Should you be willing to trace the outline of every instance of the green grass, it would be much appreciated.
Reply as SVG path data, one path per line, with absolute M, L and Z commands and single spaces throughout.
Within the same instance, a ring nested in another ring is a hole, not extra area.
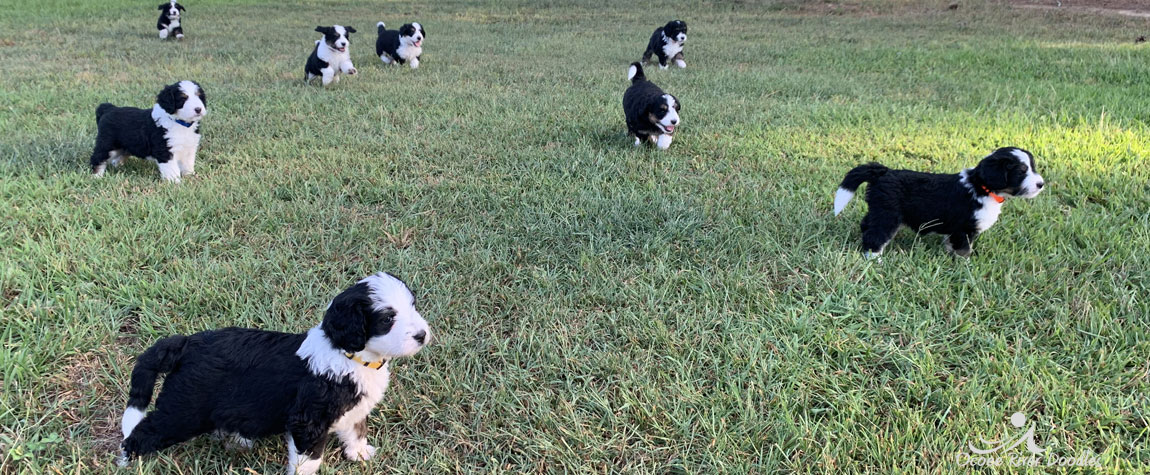
M 393 386 L 368 423 L 379 457 L 360 467 L 329 449 L 322 472 L 725 472 L 952 471 L 970 441 L 1018 436 L 1005 420 L 1015 411 L 1025 411 L 1042 447 L 1061 455 L 1097 452 L 1106 472 L 1150 471 L 1150 126 L 1150 46 L 1132 44 L 1148 25 L 1140 19 L 1012 10 L 995 3 L 966 2 L 952 13 L 942 3 L 889 0 L 856 10 L 847 2 L 647 3 L 645 9 L 616 2 L 375 3 L 206 1 L 189 4 L 186 41 L 161 43 L 153 34 L 154 8 L 131 2 L 2 1 L 0 20 L 0 343 L 0 472 L 111 472 L 132 357 L 162 336 L 234 325 L 300 332 L 317 323 L 329 298 L 367 273 L 387 269 L 409 280 L 438 338 L 433 346 L 394 367 Z M 858 199 L 837 219 L 830 212 L 834 188 L 851 165 L 874 159 L 895 167 L 955 173 L 1003 144 L 1029 148 L 1049 186 L 1037 199 L 1009 201 L 999 223 L 979 239 L 969 261 L 946 255 L 937 237 L 901 232 L 879 264 L 860 256 L 858 224 L 866 205 Z M 95 181 L 87 172 L 98 102 L 147 107 L 163 85 L 188 77 L 203 84 L 210 102 L 196 177 L 174 186 L 159 182 L 154 165 L 136 161 Z M 683 126 L 670 150 L 635 149 L 625 137 L 620 102 L 628 63 L 638 57 L 652 28 L 675 16 L 691 24 L 687 70 L 648 71 L 649 77 L 683 101 Z M 231 453 L 205 437 L 135 463 L 131 471 L 164 473 L 281 472 L 285 459 L 280 438 L 261 441 L 253 452 Z M 357 26 L 351 54 L 361 74 L 326 89 L 300 82 L 316 24 Z M 374 22 L 422 21 L 429 35 L 421 69 L 385 68 L 373 56 Z

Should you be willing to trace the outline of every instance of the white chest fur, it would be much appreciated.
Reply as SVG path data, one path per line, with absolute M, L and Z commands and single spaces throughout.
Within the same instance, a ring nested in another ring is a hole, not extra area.
M 337 420 L 331 428 L 332 431 L 347 430 L 365 419 L 382 398 L 387 388 L 390 374 L 388 365 L 377 370 L 361 367 L 356 369 L 352 376 L 363 396 L 357 404 Z
M 668 58 L 672 58 L 679 53 L 684 50 L 683 44 L 673 41 L 669 38 L 664 35 L 664 44 L 663 49 L 664 55 Z
M 157 104 L 154 104 L 151 116 L 157 125 L 166 130 L 164 137 L 174 158 L 178 160 L 195 153 L 200 142 L 201 136 L 193 130 L 197 127 L 197 124 L 185 126 L 179 124 Z
M 411 44 L 402 43 L 397 49 L 397 54 L 406 61 L 410 61 L 415 58 L 419 57 L 422 53 L 422 47 Z
M 982 207 L 975 211 L 974 216 L 976 223 L 976 230 L 980 233 L 985 231 L 995 224 L 999 217 L 1003 204 L 998 202 L 989 196 L 984 196 L 979 199 Z
M 340 65 L 350 60 L 350 54 L 349 49 L 345 48 L 345 51 L 341 52 L 328 47 L 322 40 L 317 40 L 317 58 L 326 62 L 334 69 L 338 72 L 340 71 Z

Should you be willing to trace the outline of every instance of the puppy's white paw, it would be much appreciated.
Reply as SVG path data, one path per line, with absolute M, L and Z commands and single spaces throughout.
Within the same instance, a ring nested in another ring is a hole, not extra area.
M 345 457 L 353 461 L 367 461 L 373 458 L 376 452 L 376 448 L 366 443 L 354 448 L 345 448 L 344 453 Z
M 681 60 L 676 60 L 675 63 L 679 68 L 684 68 L 687 66 L 686 65 L 685 61 Z
M 160 30 L 158 34 L 160 39 L 165 39 L 168 37 L 169 33 L 167 30 Z
M 184 37 L 184 35 L 182 34 L 177 34 L 176 37 L 178 40 L 182 40 Z
M 351 75 L 356 75 L 358 71 L 357 70 L 357 69 L 353 67 L 354 68 L 349 68 L 346 73 L 346 74 Z
M 638 147 L 639 146 L 641 145 L 641 140 L 637 137 L 635 137 L 634 142 L 634 146 Z
M 658 149 L 664 150 L 668 149 L 671 144 L 673 139 L 671 135 L 659 135 L 656 145 Z
M 669 65 L 667 65 L 661 64 L 660 67 L 661 70 L 665 70 L 668 69 Z

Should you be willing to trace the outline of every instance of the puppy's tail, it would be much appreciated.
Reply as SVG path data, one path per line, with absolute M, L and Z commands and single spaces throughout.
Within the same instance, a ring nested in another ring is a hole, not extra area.
M 382 34 L 385 29 L 385 22 L 381 21 L 377 23 L 377 32 L 378 34 Z
M 97 107 L 95 112 L 97 121 L 98 122 L 103 115 L 115 107 L 113 104 L 107 103 L 102 103 Z
M 882 176 L 888 172 L 890 169 L 876 162 L 872 162 L 854 168 L 847 173 L 840 185 L 836 193 L 834 203 L 834 215 L 838 215 L 846 207 L 853 197 L 855 192 L 862 183 L 868 183 Z
M 128 403 L 122 418 L 122 430 L 125 440 L 129 437 L 136 426 L 144 417 L 145 411 L 151 400 L 155 384 L 159 375 L 171 372 L 178 364 L 182 358 L 185 346 L 187 342 L 187 337 L 182 335 L 176 335 L 159 340 L 139 356 L 132 372 Z
M 642 66 L 639 62 L 633 62 L 630 66 L 628 70 L 628 79 L 633 83 L 644 80 L 646 80 Z

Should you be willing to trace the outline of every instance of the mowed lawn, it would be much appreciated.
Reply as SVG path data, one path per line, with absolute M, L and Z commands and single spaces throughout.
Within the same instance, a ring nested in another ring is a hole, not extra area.
M 424 352 L 394 364 L 391 389 L 369 420 L 369 440 L 380 452 L 367 464 L 345 461 L 332 441 L 321 473 L 558 472 L 722 473 L 952 471 L 971 441 L 1020 438 L 1008 417 L 1023 411 L 1041 447 L 1062 456 L 1097 453 L 1105 472 L 1150 471 L 1150 46 L 1133 43 L 1150 25 L 1140 18 L 1012 9 L 995 2 L 966 1 L 955 11 L 936 1 L 834 2 L 309 2 L 188 1 L 183 43 L 155 38 L 156 2 L 7 0 L 0 16 L 0 383 L 0 472 L 118 473 L 114 461 L 133 357 L 162 336 L 237 325 L 301 333 L 318 323 L 330 298 L 366 274 L 386 269 L 408 280 L 437 338 Z M 841 217 L 830 216 L 834 190 L 848 168 L 873 159 L 893 167 L 954 173 L 1007 144 L 1032 150 L 1048 187 L 1034 200 L 1009 200 L 997 225 L 977 240 L 970 260 L 947 256 L 938 237 L 901 232 L 878 263 L 861 257 L 858 224 L 867 207 L 857 198 Z M 163 85 L 192 78 L 206 89 L 209 109 L 196 176 L 176 186 L 160 182 L 154 165 L 137 160 L 94 180 L 86 167 L 95 134 L 94 108 L 103 101 L 148 108 Z M 653 28 L 677 17 L 689 23 L 686 70 L 648 68 L 648 77 L 681 99 L 683 123 L 669 151 L 631 147 L 620 106 L 628 62 L 638 59 Z M 286 461 L 282 438 L 260 440 L 253 451 L 233 454 L 206 436 L 133 463 L 130 473 L 280 473 Z M 351 52 L 360 74 L 327 89 L 302 84 L 303 65 L 321 24 L 356 26 Z M 374 55 L 376 21 L 395 26 L 419 20 L 428 33 L 421 69 L 384 67 Z

